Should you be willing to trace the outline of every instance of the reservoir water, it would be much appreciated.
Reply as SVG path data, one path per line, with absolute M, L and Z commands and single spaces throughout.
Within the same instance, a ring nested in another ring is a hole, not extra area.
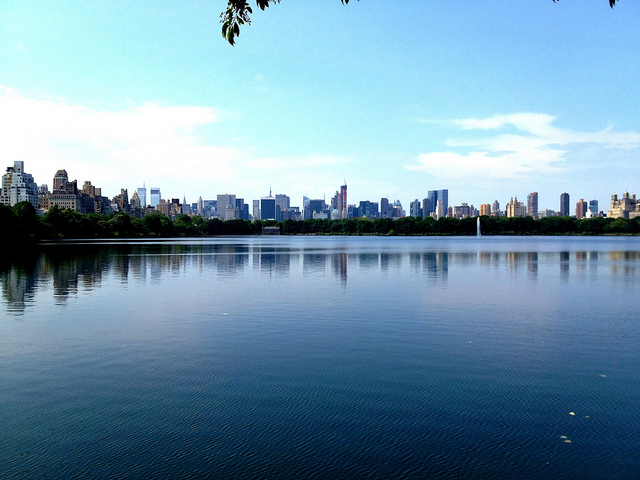
M 241 479 L 346 478 L 529 478 L 634 479 L 640 476 L 640 238 L 634 237 L 244 237 L 122 242 L 65 243 L 46 246 L 34 257 L 5 259 L 0 270 L 0 478 L 236 478 Z

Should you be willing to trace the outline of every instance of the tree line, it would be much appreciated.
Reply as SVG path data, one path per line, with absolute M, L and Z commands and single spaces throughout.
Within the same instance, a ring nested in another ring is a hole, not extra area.
M 0 222 L 5 240 L 17 244 L 27 244 L 43 240 L 66 239 L 159 237 L 193 237 L 223 235 L 257 235 L 262 233 L 263 226 L 279 226 L 282 235 L 324 234 L 329 235 L 476 235 L 476 218 L 442 218 L 435 220 L 430 217 L 406 217 L 393 220 L 388 218 L 375 219 L 357 218 L 338 220 L 319 219 L 274 221 L 260 221 L 205 219 L 199 216 L 180 215 L 174 220 L 160 213 L 152 214 L 139 219 L 122 212 L 114 213 L 110 215 L 82 214 L 72 210 L 64 210 L 55 206 L 46 212 L 44 216 L 38 216 L 33 206 L 28 202 L 20 202 L 12 208 L 0 204 Z M 577 219 L 572 217 L 549 217 L 535 220 L 531 217 L 494 217 L 482 216 L 481 221 L 482 235 L 590 235 L 613 234 L 640 234 L 640 219 L 608 218 Z

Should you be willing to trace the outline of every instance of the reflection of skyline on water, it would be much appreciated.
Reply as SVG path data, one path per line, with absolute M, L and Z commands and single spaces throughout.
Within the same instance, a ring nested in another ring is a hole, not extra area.
M 211 273 L 223 279 L 243 275 L 250 271 L 275 279 L 288 276 L 292 273 L 304 276 L 329 276 L 346 288 L 352 275 L 365 276 L 378 272 L 384 276 L 392 272 L 407 270 L 409 274 L 446 283 L 452 268 L 462 271 L 473 268 L 490 269 L 507 268 L 511 275 L 524 275 L 529 280 L 536 281 L 544 264 L 546 272 L 557 276 L 563 282 L 568 282 L 570 277 L 587 278 L 595 277 L 600 273 L 609 275 L 615 283 L 617 278 L 637 276 L 640 271 L 640 251 L 481 251 L 477 252 L 453 251 L 386 251 L 297 247 L 293 244 L 267 245 L 244 243 L 198 244 L 164 243 L 85 245 L 62 245 L 49 247 L 38 257 L 17 262 L 0 270 L 0 283 L 3 301 L 9 313 L 18 314 L 35 301 L 36 293 L 52 290 L 55 305 L 63 305 L 81 292 L 90 292 L 100 287 L 106 279 L 112 278 L 123 284 L 160 284 L 165 276 L 178 277 L 189 271 Z

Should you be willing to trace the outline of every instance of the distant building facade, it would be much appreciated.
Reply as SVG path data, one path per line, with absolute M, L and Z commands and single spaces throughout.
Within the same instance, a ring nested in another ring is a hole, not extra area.
M 304 219 L 319 218 L 319 216 L 326 216 L 326 205 L 324 199 L 311 199 L 304 197 L 305 205 L 303 212 Z
M 575 215 L 577 219 L 581 219 L 585 218 L 587 211 L 587 203 L 581 198 L 576 204 Z
M 369 201 L 360 201 L 358 211 L 360 217 L 365 217 L 371 219 L 377 218 L 379 216 L 378 207 L 378 203 Z
M 428 216 L 432 213 L 433 209 L 432 210 L 431 200 L 428 198 L 424 198 L 422 201 L 422 214 L 423 218 Z
M 149 205 L 147 202 L 147 191 L 146 187 L 139 187 L 137 190 L 137 195 L 140 200 L 140 207 L 145 208 Z
M 527 216 L 527 207 L 523 203 L 518 201 L 516 196 L 515 198 L 511 198 L 510 202 L 507 204 L 506 211 L 506 216 L 509 218 L 516 217 L 520 217 Z
M 416 199 L 412 202 L 410 202 L 410 216 L 415 217 L 422 217 L 422 213 L 421 202 L 417 199 Z
M 149 201 L 148 205 L 150 205 L 155 208 L 161 203 L 162 199 L 161 192 L 160 188 L 155 187 L 151 187 L 149 190 Z
M 276 211 L 276 202 L 275 198 L 270 195 L 269 197 L 262 197 L 260 200 L 260 210 L 261 220 L 277 220 Z
M 338 201 L 338 208 L 340 216 L 339 219 L 344 219 L 349 218 L 348 212 L 347 195 L 347 187 L 346 183 L 340 187 L 340 195 Z
M 64 190 L 66 185 L 68 182 L 68 175 L 65 169 L 60 169 L 55 173 L 53 180 L 53 191 Z
M 500 209 L 500 203 L 497 201 L 499 200 L 495 200 L 492 205 L 492 215 L 495 216 L 500 216 L 502 215 L 502 211 Z
M 534 218 L 538 218 L 538 192 L 533 192 L 528 195 L 527 200 L 527 214 Z
M 226 193 L 217 195 L 217 212 L 219 217 L 222 221 L 233 220 L 239 218 L 239 214 L 238 210 L 236 206 L 236 194 L 228 194 Z
M 33 205 L 35 209 L 39 209 L 38 188 L 32 176 L 24 171 L 24 162 L 20 161 L 15 161 L 13 167 L 7 167 L 6 172 L 2 178 L 2 187 L 0 190 L 0 203 L 13 207 L 17 203 L 24 201 L 28 201 Z
M 569 216 L 570 208 L 570 195 L 565 192 L 560 195 L 560 208 L 559 213 L 558 211 L 559 216 Z
M 545 209 L 540 211 L 539 212 L 539 218 L 545 218 L 558 216 L 558 212 L 549 209 Z
M 431 213 L 435 212 L 437 217 L 439 218 L 446 215 L 449 206 L 448 201 L 448 189 L 442 189 L 440 190 L 434 190 L 428 191 L 428 198 L 430 202 Z M 439 201 L 442 202 L 442 211 L 440 215 L 437 210 Z
M 637 202 L 636 195 L 625 192 L 620 199 L 617 194 L 613 194 L 611 200 L 610 208 L 607 214 L 607 218 L 633 218 L 640 215 L 639 207 L 639 203 Z
M 467 203 L 463 202 L 460 206 L 453 206 L 453 217 L 459 219 L 467 218 L 473 216 L 474 211 L 473 207 L 470 207 Z
M 53 180 L 55 187 L 52 192 L 42 191 L 39 198 L 40 210 L 47 211 L 55 206 L 60 209 L 67 209 L 76 211 L 83 214 L 87 214 L 91 213 L 107 215 L 111 214 L 113 210 L 111 201 L 106 197 L 102 196 L 101 189 L 92 185 L 91 181 L 85 181 L 81 190 L 77 187 L 77 180 L 69 181 L 66 170 L 62 169 L 56 172 Z
M 275 194 L 276 218 L 277 221 L 282 221 L 290 217 L 289 213 L 290 205 L 290 197 L 284 194 Z

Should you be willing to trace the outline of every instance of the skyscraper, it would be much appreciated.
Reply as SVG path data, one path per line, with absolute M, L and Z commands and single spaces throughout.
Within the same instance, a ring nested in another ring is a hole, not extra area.
M 420 200 L 416 199 L 412 202 L 410 202 L 410 216 L 415 217 L 422 217 L 422 213 L 420 205 Z
M 140 205 L 143 209 L 144 208 L 148 205 L 147 202 L 147 191 L 146 187 L 142 186 L 144 187 L 139 187 L 137 190 L 137 194 L 140 201 Z
M 161 203 L 161 198 L 162 200 L 160 188 L 156 188 L 152 187 L 150 189 L 150 194 L 149 205 L 150 205 L 155 208 Z
M 422 213 L 423 217 L 427 217 L 432 213 L 433 209 L 431 202 L 429 198 L 424 198 L 422 201 Z
M 324 199 L 311 199 L 303 195 L 303 219 L 313 219 L 315 214 L 323 214 L 326 209 L 326 204 Z
M 380 207 L 380 218 L 385 218 L 389 216 L 389 203 L 388 198 L 381 198 Z
M 221 220 L 225 221 L 228 220 L 234 220 L 239 218 L 239 213 L 236 207 L 236 194 L 218 194 L 217 197 L 218 214 Z
M 598 214 L 599 210 L 598 200 L 591 200 L 590 202 L 589 200 L 589 205 L 588 209 L 591 213 L 592 211 L 592 216 L 596 216 Z
M 310 218 L 314 218 L 314 215 L 320 215 L 325 213 L 326 207 L 326 202 L 322 199 L 309 199 L 309 216 L 307 217 L 307 213 L 305 210 L 305 218 Z
M 64 190 L 65 186 L 68 181 L 68 176 L 66 170 L 60 169 L 55 173 L 53 180 L 53 191 L 55 192 L 60 190 Z
M 303 196 L 303 219 L 307 219 L 312 218 L 309 216 L 310 208 L 310 200 L 307 196 Z
M 570 199 L 570 195 L 565 192 L 560 195 L 560 205 L 559 216 L 569 216 L 570 206 L 569 208 Z
M 262 197 L 260 200 L 260 210 L 261 220 L 277 220 L 276 215 L 276 202 L 275 198 L 270 195 L 269 197 Z
M 430 201 L 431 207 L 432 209 L 436 209 L 437 214 L 437 206 L 439 201 L 443 202 L 442 203 L 443 211 L 443 215 L 446 215 L 448 208 L 448 189 L 444 189 L 440 190 L 428 191 L 428 197 Z
M 340 192 L 338 200 L 339 219 L 343 219 L 348 218 L 347 192 L 347 187 L 346 183 L 340 187 Z
M 577 219 L 581 219 L 585 217 L 587 210 L 587 203 L 581 198 L 576 204 L 576 211 L 575 209 Z
M 534 218 L 538 217 L 538 192 L 533 192 L 528 195 L 527 200 L 527 214 Z
M 372 219 L 378 217 L 378 206 L 377 202 L 364 201 L 360 201 L 359 204 L 359 213 L 358 211 L 360 217 L 366 217 Z
M 2 178 L 2 187 L 0 197 L 0 203 L 13 207 L 17 203 L 24 201 L 28 201 L 33 205 L 35 209 L 39 209 L 38 188 L 34 180 L 32 175 L 24 172 L 24 162 L 20 161 L 14 161 L 14 167 L 7 167 L 5 175 Z
M 275 198 L 276 212 L 276 220 L 280 221 L 284 220 L 284 212 L 288 212 L 290 207 L 290 197 L 284 194 L 276 194 Z
M 249 220 L 249 205 L 245 203 L 243 198 L 236 198 L 236 207 L 238 214 L 238 218 L 244 220 Z

